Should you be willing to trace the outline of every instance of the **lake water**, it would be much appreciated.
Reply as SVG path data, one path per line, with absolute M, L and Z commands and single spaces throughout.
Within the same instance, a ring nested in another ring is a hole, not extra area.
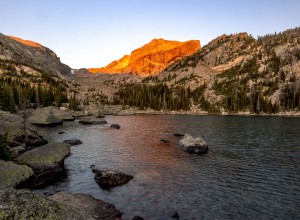
M 204 116 L 172 115 L 147 115 L 145 116 L 107 116 L 108 125 L 83 126 L 77 122 L 68 122 L 61 126 L 52 128 L 44 128 L 39 130 L 51 141 L 60 141 L 72 138 L 77 138 L 83 141 L 82 145 L 73 146 L 71 156 L 65 160 L 65 165 L 68 171 L 68 177 L 55 184 L 36 191 L 52 193 L 58 191 L 80 192 L 90 194 L 95 197 L 114 204 L 123 214 L 124 219 L 132 219 L 136 214 L 148 219 L 170 219 L 171 214 L 177 210 L 181 219 L 300 219 L 300 118 L 287 117 L 223 116 L 212 115 Z M 94 180 L 94 175 L 89 166 L 93 164 L 106 169 L 118 170 L 133 175 L 134 179 L 127 184 L 113 189 L 109 191 L 101 189 Z M 194 136 L 202 136 L 209 146 L 209 152 L 204 155 L 190 155 L 178 149 L 179 138 L 172 135 L 176 133 L 188 133 Z M 113 123 L 117 123 L 121 126 L 120 130 L 112 129 L 108 126 Z M 159 142 L 162 138 L 170 140 L 169 144 Z M 60 131 L 65 131 L 64 135 L 56 133 Z

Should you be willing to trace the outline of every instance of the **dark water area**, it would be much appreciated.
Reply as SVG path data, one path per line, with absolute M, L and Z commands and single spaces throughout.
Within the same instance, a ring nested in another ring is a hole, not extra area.
M 124 213 L 123 218 L 130 219 L 137 214 L 147 219 L 170 219 L 172 212 L 177 211 L 181 219 L 300 219 L 300 118 L 286 117 L 225 116 L 153 115 L 144 116 L 107 116 L 108 125 L 83 126 L 77 122 L 68 122 L 61 126 L 53 128 L 43 128 L 39 130 L 51 141 L 61 141 L 72 138 L 77 138 L 83 141 L 81 145 L 73 146 L 71 156 L 65 160 L 65 165 L 68 171 L 68 177 L 55 184 L 35 191 L 42 193 L 52 193 L 58 191 L 80 192 L 88 194 L 113 204 Z M 89 166 L 93 164 L 106 169 L 118 170 L 133 175 L 134 179 L 127 184 L 113 189 L 109 191 L 101 189 L 94 180 L 94 175 Z M 179 137 L 172 136 L 176 133 L 188 133 L 194 136 L 202 136 L 209 146 L 208 154 L 203 155 L 189 155 L 178 148 Z M 117 130 L 109 127 L 113 123 L 120 123 L 121 129 Z M 168 139 L 171 143 L 162 143 L 160 139 Z M 56 133 L 60 131 L 65 131 L 64 135 Z

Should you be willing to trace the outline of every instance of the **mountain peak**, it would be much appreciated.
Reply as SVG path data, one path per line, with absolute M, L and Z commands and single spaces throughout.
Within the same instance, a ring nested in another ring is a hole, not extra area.
M 158 73 L 173 63 L 185 57 L 194 53 L 200 49 L 200 40 L 192 40 L 184 42 L 166 40 L 161 38 L 153 39 L 147 44 L 133 51 L 132 51 L 130 55 L 126 55 L 119 60 L 113 62 L 105 67 L 99 68 L 93 68 L 89 69 L 90 72 L 95 73 L 110 73 L 114 74 L 123 73 L 135 73 L 144 76 L 156 74 Z

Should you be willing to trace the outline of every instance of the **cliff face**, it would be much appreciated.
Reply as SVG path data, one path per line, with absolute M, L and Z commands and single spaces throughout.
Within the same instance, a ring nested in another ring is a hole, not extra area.
M 15 62 L 24 64 L 38 69 L 46 73 L 53 75 L 70 75 L 71 71 L 70 67 L 60 62 L 60 60 L 55 53 L 51 50 L 35 42 L 18 38 L 17 37 L 7 36 L 0 33 L 0 59 L 5 60 L 15 61 Z
M 154 39 L 149 43 L 138 49 L 132 51 L 130 55 L 126 55 L 119 60 L 113 62 L 107 66 L 102 68 L 93 68 L 89 69 L 90 72 L 95 73 L 110 73 L 114 74 L 121 73 L 135 73 L 144 76 L 152 75 L 158 73 L 170 65 L 183 58 L 194 53 L 200 49 L 200 41 L 196 40 L 191 40 L 186 42 L 170 41 L 162 39 Z

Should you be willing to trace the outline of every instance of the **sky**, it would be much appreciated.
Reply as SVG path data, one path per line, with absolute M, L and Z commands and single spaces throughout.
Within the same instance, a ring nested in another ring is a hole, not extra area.
M 154 38 L 163 38 L 169 40 L 185 41 L 193 39 L 200 40 L 201 46 L 203 46 L 215 38 L 223 34 L 232 34 L 242 32 L 246 32 L 255 37 L 273 33 L 300 26 L 300 0 L 0 0 L 0 33 L 10 35 L 37 42 L 53 50 L 63 62 L 73 68 L 81 68 L 102 67 L 149 42 Z

